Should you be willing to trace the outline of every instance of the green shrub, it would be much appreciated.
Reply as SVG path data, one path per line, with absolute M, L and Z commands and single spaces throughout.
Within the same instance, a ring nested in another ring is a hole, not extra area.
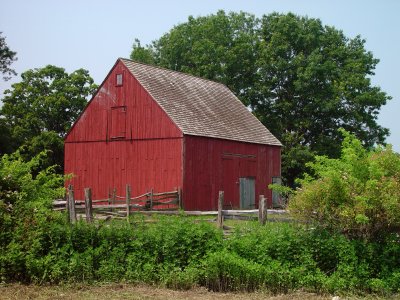
M 51 200 L 63 189 L 58 187 L 61 177 L 54 176 L 50 169 L 33 177 L 35 162 L 24 163 L 17 155 L 2 158 L 0 163 L 1 183 L 7 188 L 1 190 L 0 213 L 1 236 L 0 275 L 1 282 L 52 283 L 68 282 L 123 281 L 157 284 L 176 289 L 188 289 L 199 284 L 215 291 L 252 291 L 265 288 L 274 293 L 280 293 L 298 289 L 314 292 L 337 293 L 374 293 L 383 295 L 400 292 L 400 237 L 395 233 L 383 235 L 379 240 L 358 238 L 352 234 L 352 239 L 329 227 L 315 227 L 293 224 L 272 223 L 262 226 L 256 223 L 241 226 L 228 238 L 224 239 L 221 231 L 211 224 L 204 222 L 195 222 L 192 218 L 183 216 L 154 218 L 155 223 L 145 223 L 143 218 L 132 216 L 133 222 L 119 221 L 87 223 L 80 221 L 73 225 L 68 223 L 65 215 L 51 210 Z M 357 174 L 365 175 L 364 169 L 360 167 Z M 397 169 L 390 164 L 390 173 Z M 380 164 L 388 164 L 385 158 Z
M 183 290 L 187 290 L 192 288 L 197 285 L 199 280 L 200 272 L 197 265 L 193 266 L 189 266 L 184 269 L 176 268 L 172 270 L 168 270 L 163 276 L 162 282 L 166 287 L 174 289 Z
M 385 278 L 386 283 L 387 282 L 389 289 L 392 293 L 400 293 L 400 269 L 398 269 L 390 274 L 389 276 Z
M 246 228 L 238 229 L 232 237 L 227 242 L 228 249 L 238 254 L 242 257 L 262 264 L 267 264 L 271 261 L 275 260 L 293 267 L 302 265 L 306 265 L 309 261 L 309 249 L 304 241 L 306 240 L 310 233 L 306 231 L 303 227 L 296 225 L 284 223 L 272 223 L 267 226 L 260 226 L 257 222 Z
M 343 131 L 345 137 L 342 147 L 342 156 L 338 159 L 332 159 L 318 155 L 313 163 L 308 164 L 313 172 L 313 176 L 307 175 L 305 179 L 299 181 L 301 188 L 296 191 L 289 204 L 289 209 L 291 213 L 301 219 L 313 222 L 328 229 L 341 232 L 352 238 L 363 238 L 369 240 L 379 240 L 391 233 L 399 233 L 400 223 L 400 155 L 394 152 L 391 147 L 381 148 L 369 152 L 363 148 L 361 142 L 347 132 Z
M 46 153 L 42 153 L 27 162 L 23 161 L 18 151 L 11 155 L 3 155 L 0 160 L 0 250 L 2 254 L 0 258 L 0 277 L 2 281 L 28 281 L 31 279 L 28 267 L 36 264 L 31 260 L 32 252 L 45 256 L 47 247 L 45 244 L 42 248 L 43 226 L 50 224 L 60 215 L 50 210 L 53 199 L 63 196 L 64 190 L 62 186 L 63 182 L 63 177 L 54 173 L 54 168 L 51 167 L 39 172 L 37 170 L 41 161 L 46 155 Z M 42 267 L 32 267 L 36 269 Z
M 263 269 L 261 265 L 247 260 L 234 253 L 229 252 L 226 250 L 210 253 L 203 262 L 200 280 L 201 283 L 213 291 L 237 291 L 242 290 L 251 291 L 262 286 L 263 282 Z
M 355 292 L 360 291 L 368 292 L 373 291 L 367 281 L 371 278 L 380 279 L 386 283 L 389 290 L 395 291 L 391 284 L 386 282 L 390 276 L 399 269 L 400 245 L 395 235 L 379 242 L 374 242 L 355 239 L 351 240 L 342 234 L 330 232 L 320 228 L 309 228 L 293 224 L 287 224 L 271 223 L 264 227 L 257 224 L 243 228 L 237 232 L 226 241 L 226 248 L 230 253 L 234 253 L 244 260 L 261 265 L 266 270 L 272 269 L 276 277 L 268 277 L 268 272 L 264 273 L 264 280 L 262 285 L 274 292 L 282 292 L 299 288 L 314 292 L 327 292 L 332 293 L 343 291 Z M 276 271 L 272 266 L 279 266 Z
M 210 224 L 204 223 L 194 223 L 190 218 L 180 217 L 160 217 L 157 223 L 142 227 L 136 231 L 135 237 L 130 243 L 130 248 L 134 250 L 129 253 L 127 259 L 127 279 L 136 281 L 144 278 L 146 282 L 159 282 L 164 280 L 164 274 L 178 270 L 184 271 L 189 265 L 197 263 L 208 253 L 222 246 L 222 234 L 215 227 Z
M 2 252 L 0 256 L 0 277 L 2 282 L 26 281 L 26 269 L 25 265 L 26 259 L 25 254 L 20 244 L 16 242 L 12 241 L 7 245 L 4 245 L 1 250 Z

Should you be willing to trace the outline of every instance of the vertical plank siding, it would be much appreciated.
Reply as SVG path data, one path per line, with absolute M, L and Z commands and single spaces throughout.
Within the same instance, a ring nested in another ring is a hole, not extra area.
M 191 136 L 185 136 L 185 173 L 183 193 L 184 204 L 184 208 L 188 210 L 217 210 L 218 191 L 223 190 L 225 194 L 224 201 L 224 209 L 236 209 L 240 207 L 240 191 L 239 178 L 248 177 L 256 178 L 255 191 L 256 197 L 261 194 L 267 196 L 267 204 L 269 208 L 272 203 L 272 193 L 267 187 L 272 181 L 272 176 L 280 176 L 281 172 L 280 167 L 280 147 L 208 138 Z M 258 208 L 258 202 L 254 204 Z
M 137 139 L 150 139 L 159 138 L 182 137 L 182 133 L 179 129 L 139 83 L 128 71 L 122 63 L 118 62 L 98 90 L 65 139 L 65 143 L 76 142 L 103 141 L 112 141 L 110 134 L 112 130 L 112 110 L 122 111 L 123 106 L 126 110 L 126 140 Z M 123 74 L 123 86 L 116 86 L 116 74 Z
M 120 194 L 124 193 L 126 184 L 130 184 L 132 188 L 132 195 L 142 193 L 149 188 L 153 188 L 157 191 L 166 191 L 182 185 L 182 133 L 139 83 L 125 68 L 123 64 L 118 62 L 100 87 L 97 93 L 89 103 L 65 139 L 65 174 L 74 174 L 73 179 L 66 184 L 74 184 L 76 199 L 84 199 L 84 187 L 92 187 L 93 198 L 99 199 L 107 197 L 110 188 L 117 188 Z M 123 86 L 116 86 L 116 74 L 123 74 Z M 115 122 L 125 122 L 121 124 Z
M 181 167 L 181 139 L 162 139 L 158 140 L 146 140 L 136 141 L 132 143 L 122 141 L 108 142 L 97 142 L 88 144 L 84 143 L 67 143 L 64 150 L 67 154 L 65 164 L 65 174 L 73 173 L 75 175 L 69 183 L 74 184 L 76 199 L 83 199 L 83 189 L 86 187 L 91 187 L 93 192 L 93 199 L 104 199 L 108 197 L 109 189 L 116 188 L 119 195 L 123 195 L 126 183 L 132 185 L 132 194 L 133 196 L 143 193 L 149 188 L 153 188 L 157 191 L 169 191 L 176 187 L 182 186 Z M 159 151 L 149 152 L 148 148 L 159 149 Z M 86 159 L 75 159 L 75 157 L 86 157 Z
M 267 187 L 272 181 L 272 177 L 280 175 L 280 147 L 189 135 L 184 135 L 171 119 L 152 97 L 139 83 L 122 62 L 118 60 L 65 139 L 65 174 L 75 174 L 72 179 L 65 184 L 74 184 L 76 199 L 84 199 L 84 188 L 92 188 L 93 199 L 107 199 L 111 189 L 116 188 L 119 195 L 124 196 L 126 183 L 130 185 L 132 197 L 152 188 L 157 192 L 173 190 L 177 187 L 182 187 L 183 209 L 188 210 L 216 210 L 218 205 L 218 191 L 224 191 L 224 209 L 240 208 L 240 191 L 239 178 L 255 178 L 255 196 L 266 195 L 268 208 L 271 206 L 272 196 L 271 192 Z M 116 85 L 117 74 L 123 74 L 122 85 Z

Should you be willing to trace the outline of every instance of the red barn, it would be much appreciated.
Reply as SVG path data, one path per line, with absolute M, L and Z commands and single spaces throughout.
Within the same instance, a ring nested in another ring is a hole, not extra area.
M 120 195 L 124 194 L 126 184 L 131 184 L 133 197 L 152 188 L 157 192 L 170 191 L 177 187 L 181 188 L 184 210 L 215 210 L 217 206 L 218 190 L 225 190 L 225 208 L 257 208 L 257 195 L 264 194 L 271 206 L 272 195 L 267 186 L 272 182 L 274 177 L 280 177 L 280 158 L 281 144 L 238 99 L 227 87 L 221 84 L 189 75 L 124 59 L 118 59 L 114 66 L 66 137 L 65 142 L 65 174 L 74 173 L 71 182 L 74 186 L 77 199 L 82 199 L 84 187 L 91 187 L 94 199 L 106 199 L 110 188 L 117 188 Z

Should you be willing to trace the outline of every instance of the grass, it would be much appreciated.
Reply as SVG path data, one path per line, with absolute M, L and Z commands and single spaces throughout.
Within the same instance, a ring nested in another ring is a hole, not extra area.
M 9 300 L 38 299 L 87 300 L 103 299 L 112 300 L 120 300 L 124 299 L 133 300 L 164 299 L 171 299 L 178 300 L 182 299 L 195 300 L 220 300 L 224 299 L 243 300 L 247 299 L 252 300 L 259 300 L 263 299 L 274 300 L 330 300 L 334 297 L 331 295 L 319 295 L 300 291 L 288 294 L 272 295 L 263 292 L 253 293 L 216 293 L 208 291 L 203 288 L 197 288 L 186 291 L 176 291 L 154 286 L 127 284 L 115 284 L 88 285 L 84 284 L 48 286 L 28 285 L 13 284 L 7 285 L 0 285 L 0 299 Z M 385 298 L 371 295 L 365 297 L 349 296 L 338 298 L 341 299 L 358 300 L 365 299 L 369 300 L 400 299 L 400 295 Z
M 216 293 L 210 292 L 203 288 L 197 288 L 186 291 L 176 291 L 153 286 L 126 284 L 116 284 L 86 285 L 82 284 L 72 285 L 45 286 L 12 284 L 10 285 L 0 285 L 0 299 L 8 300 L 33 299 L 74 299 L 78 300 L 105 299 L 110 300 L 129 299 L 133 300 L 156 299 L 172 299 L 176 300 L 183 299 L 199 299 L 212 300 L 227 299 L 242 300 L 246 299 L 255 300 L 267 299 L 282 300 L 287 300 L 291 299 L 298 300 L 302 299 L 307 300 L 319 300 L 332 299 L 331 295 L 319 295 L 302 292 L 273 296 L 262 292 L 256 293 Z M 362 299 L 360 298 L 345 298 L 348 299 Z M 367 298 L 370 299 L 384 299 L 382 298 Z

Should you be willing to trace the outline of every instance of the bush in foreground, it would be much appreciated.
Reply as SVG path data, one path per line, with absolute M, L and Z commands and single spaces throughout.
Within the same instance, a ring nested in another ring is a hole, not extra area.
M 276 293 L 283 293 L 299 289 L 312 292 L 335 293 L 357 292 L 368 293 L 372 292 L 381 294 L 399 291 L 397 279 L 400 268 L 400 242 L 397 236 L 388 236 L 385 241 L 378 242 L 368 242 L 361 240 L 350 240 L 342 234 L 332 234 L 323 229 L 309 229 L 298 225 L 277 223 L 263 227 L 256 224 L 252 226 L 238 230 L 234 236 L 226 241 L 224 247 L 221 251 L 208 255 L 203 261 L 200 283 L 215 291 L 244 290 L 266 289 Z
M 291 213 L 304 220 L 313 222 L 330 230 L 342 232 L 351 238 L 360 238 L 377 241 L 391 234 L 400 234 L 400 155 L 394 152 L 390 146 L 384 148 L 380 147 L 373 151 L 368 151 L 362 147 L 361 142 L 347 132 L 343 131 L 345 137 L 342 147 L 342 156 L 338 159 L 332 159 L 322 156 L 317 156 L 315 162 L 309 165 L 314 175 L 307 175 L 305 179 L 299 181 L 301 186 L 290 200 L 289 209 Z
M 136 214 L 129 223 L 122 221 L 69 224 L 65 215 L 51 210 L 51 200 L 61 192 L 62 177 L 53 174 L 51 169 L 33 175 L 37 161 L 24 162 L 17 155 L 2 157 L 0 167 L 1 192 L 0 205 L 0 231 L 1 237 L 0 276 L 1 282 L 47 283 L 100 282 L 131 282 L 156 284 L 178 289 L 187 289 L 199 284 L 215 291 L 250 291 L 265 289 L 277 293 L 287 292 L 298 289 L 323 293 L 400 293 L 400 237 L 395 234 L 386 235 L 377 241 L 354 238 L 350 239 L 341 233 L 333 233 L 323 228 L 309 228 L 303 225 L 270 223 L 265 226 L 254 224 L 240 226 L 234 234 L 223 240 L 222 232 L 209 223 L 196 221 L 188 216 L 154 218 L 150 224 Z

